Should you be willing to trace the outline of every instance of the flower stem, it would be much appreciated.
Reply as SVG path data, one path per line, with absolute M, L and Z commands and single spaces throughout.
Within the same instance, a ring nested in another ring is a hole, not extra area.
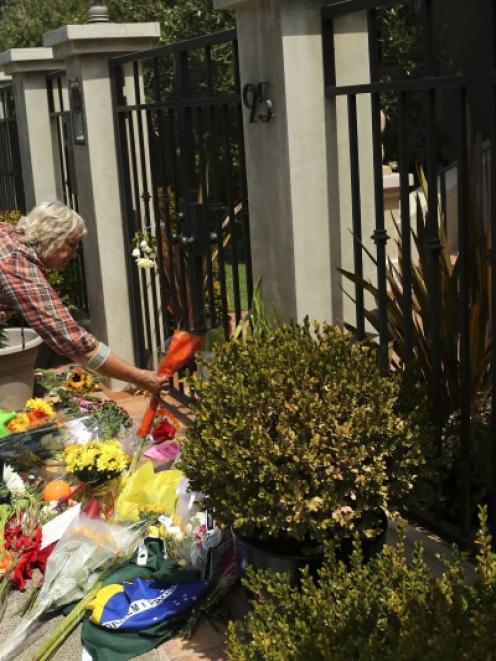
M 33 661 L 48 661 L 64 642 L 72 632 L 84 618 L 87 604 L 91 602 L 103 585 L 103 581 L 98 581 L 92 589 L 65 618 L 44 643 L 35 653 L 33 657 Z

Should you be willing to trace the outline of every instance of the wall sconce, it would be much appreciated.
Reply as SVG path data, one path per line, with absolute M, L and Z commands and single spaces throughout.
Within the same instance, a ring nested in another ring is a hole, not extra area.
M 74 144 L 81 145 L 86 144 L 85 123 L 84 119 L 83 102 L 81 86 L 79 79 L 78 78 L 69 80 L 69 91 L 71 115 L 72 135 Z

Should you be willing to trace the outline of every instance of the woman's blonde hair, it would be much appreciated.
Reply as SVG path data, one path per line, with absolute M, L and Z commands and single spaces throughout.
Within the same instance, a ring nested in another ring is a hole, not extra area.
M 81 216 L 73 210 L 60 202 L 45 202 L 33 208 L 27 216 L 21 217 L 16 226 L 16 231 L 19 235 L 21 241 L 35 250 L 39 257 L 44 258 L 55 251 L 70 237 L 77 239 L 83 238 L 87 232 L 85 223 Z

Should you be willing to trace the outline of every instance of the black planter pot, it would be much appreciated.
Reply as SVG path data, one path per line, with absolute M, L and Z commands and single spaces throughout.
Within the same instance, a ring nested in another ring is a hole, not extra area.
M 302 545 L 291 539 L 277 539 L 266 542 L 251 538 L 247 538 L 232 530 L 240 573 L 244 576 L 248 565 L 260 570 L 268 570 L 279 573 L 288 573 L 293 586 L 298 583 L 301 569 L 309 566 L 310 574 L 316 576 L 324 560 L 323 555 L 306 555 L 297 551 Z M 386 514 L 381 511 L 379 515 L 382 532 L 373 539 L 362 538 L 362 551 L 366 561 L 378 553 L 383 547 L 386 541 L 388 521 Z M 337 552 L 339 559 L 347 560 L 352 551 L 352 540 L 342 543 Z

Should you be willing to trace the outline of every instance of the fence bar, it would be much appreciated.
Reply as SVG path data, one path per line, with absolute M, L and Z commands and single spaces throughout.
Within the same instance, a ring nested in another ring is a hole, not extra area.
M 424 75 L 427 76 L 433 75 L 434 61 L 434 36 L 433 25 L 432 0 L 422 0 L 422 7 L 421 11 L 422 15 L 422 25 L 424 64 Z
M 18 210 L 25 213 L 25 203 L 18 135 L 12 85 L 0 87 L 0 100 L 2 111 L 0 118 L 0 209 L 6 211 Z
M 134 195 L 134 207 L 131 207 L 132 211 L 132 217 L 133 234 L 142 230 L 143 226 L 141 214 L 140 191 L 138 170 L 134 122 L 132 111 L 127 116 L 127 128 L 129 143 L 130 159 L 132 183 L 132 188 Z M 152 344 L 152 335 L 150 319 L 149 303 L 147 294 L 146 279 L 142 274 L 139 278 L 141 285 L 141 290 L 144 319 L 144 328 L 146 340 L 146 348 L 144 354 L 146 357 L 146 363 L 148 363 Z
M 348 118 L 350 153 L 351 194 L 354 261 L 354 274 L 360 281 L 363 277 L 362 231 L 361 210 L 361 199 L 358 143 L 357 108 L 355 95 L 351 95 L 347 97 L 348 105 Z M 360 340 L 364 339 L 365 335 L 364 290 L 361 282 L 355 282 L 356 333 L 357 338 Z
M 432 401 L 433 419 L 435 423 L 441 423 L 443 408 L 442 391 L 441 348 L 440 326 L 441 312 L 440 308 L 441 302 L 440 285 L 439 258 L 442 245 L 439 237 L 438 216 L 437 161 L 437 139 L 435 122 L 436 90 L 433 88 L 427 92 L 426 104 L 427 108 L 427 127 L 426 131 L 427 151 L 427 199 L 428 203 L 426 229 L 426 244 L 428 255 L 429 323 L 429 340 L 432 375 Z
M 238 236 L 233 185 L 232 158 L 231 148 L 229 140 L 229 126 L 228 117 L 229 109 L 225 105 L 222 110 L 223 156 L 224 154 L 225 176 L 227 207 L 230 221 L 229 224 L 231 234 L 232 276 L 236 324 L 241 318 L 241 307 L 240 294 L 239 271 L 238 248 Z
M 134 234 L 134 221 L 131 194 L 130 166 L 126 122 L 126 114 L 114 112 L 116 129 L 119 137 L 117 141 L 117 149 L 118 159 L 121 164 L 119 180 L 122 200 L 124 204 L 123 226 L 125 243 L 129 256 L 131 252 L 132 239 Z M 145 367 L 146 363 L 144 328 L 139 295 L 139 276 L 132 260 L 128 258 L 127 267 L 128 284 L 131 293 L 130 297 L 133 329 L 133 347 L 135 358 L 141 366 Z M 112 68 L 112 91 L 114 110 L 123 94 L 124 77 L 122 67 L 117 65 Z
M 462 501 L 461 514 L 461 527 L 463 534 L 468 534 L 470 529 L 470 476 L 471 472 L 470 461 L 470 417 L 471 413 L 470 392 L 471 371 L 470 366 L 470 319 L 469 315 L 470 295 L 470 260 L 469 245 L 468 186 L 467 127 L 467 99 L 466 88 L 461 87 L 459 91 L 458 108 L 459 113 L 457 130 L 458 144 L 458 200 L 459 286 L 460 369 L 460 438 L 461 492 Z
M 491 528 L 493 543 L 496 538 L 496 341 L 496 307 L 494 303 L 496 290 L 496 84 L 491 89 L 491 133 L 490 150 L 491 156 L 490 160 L 491 174 L 491 218 L 490 222 L 491 248 L 488 255 L 491 271 L 491 290 L 492 294 L 491 305 L 491 348 L 491 435 L 490 458 L 489 501 L 489 508 Z M 496 8 L 492 9 L 496 16 Z
M 401 270 L 403 283 L 402 300 L 404 344 L 404 354 L 401 358 L 406 365 L 413 359 L 413 330 L 412 307 L 412 278 L 411 245 L 410 209 L 409 186 L 409 166 L 407 98 L 405 92 L 401 92 L 399 98 L 399 158 L 400 192 L 401 236 Z
M 224 240 L 224 230 L 223 223 L 225 216 L 225 208 L 219 203 L 220 197 L 220 161 L 219 157 L 220 153 L 216 117 L 216 106 L 208 105 L 208 125 L 211 145 L 210 152 L 215 160 L 215 167 L 212 163 L 213 178 L 212 176 L 210 198 L 211 202 L 210 206 L 214 220 L 214 230 L 217 236 L 217 256 L 219 267 L 219 274 L 221 289 L 221 302 L 222 316 L 225 338 L 228 340 L 230 333 L 228 310 L 225 263 Z
M 379 315 L 379 362 L 382 368 L 387 369 L 389 365 L 388 348 L 388 325 L 386 263 L 386 246 L 389 237 L 385 228 L 382 159 L 380 94 L 372 92 L 371 99 L 373 154 L 375 211 L 375 228 L 372 237 L 376 244 L 377 254 L 377 279 Z M 379 60 L 378 51 L 377 17 L 375 10 L 369 10 L 368 15 L 369 51 L 371 81 L 377 80 L 378 72 L 378 64 Z
M 239 157 L 240 169 L 241 203 L 241 213 L 243 221 L 243 232 L 245 251 L 245 261 L 247 292 L 247 305 L 250 309 L 253 295 L 253 279 L 250 236 L 249 221 L 248 189 L 245 157 L 243 123 L 242 108 L 240 103 L 236 103 L 237 119 L 238 141 L 240 152 L 240 159 Z M 241 87 L 239 71 L 239 51 L 236 39 L 233 43 L 236 91 L 241 97 Z
M 184 309 L 179 312 L 179 306 L 176 310 L 176 325 L 184 325 L 188 323 L 188 307 L 190 303 L 189 298 L 190 296 L 187 283 L 185 261 L 182 251 L 180 251 L 179 238 L 181 227 L 185 216 L 184 212 L 180 210 L 181 186 L 181 178 L 178 174 L 176 132 L 176 118 L 172 110 L 168 112 L 168 120 L 170 155 L 171 162 L 173 166 L 173 190 L 175 194 L 174 200 L 175 218 L 175 223 L 176 227 L 169 226 L 170 236 L 170 245 L 172 261 L 172 266 L 174 269 L 174 260 L 177 251 L 177 265 L 179 269 L 179 293 L 184 305 Z M 184 318 L 180 317 L 180 313 L 185 314 Z
M 201 240 L 205 241 L 206 247 L 205 251 L 206 255 L 205 262 L 207 283 L 206 286 L 211 327 L 217 327 L 217 320 L 215 300 L 214 281 L 211 255 L 212 251 L 211 247 L 209 219 L 208 213 L 205 213 L 206 208 L 205 204 L 208 198 L 208 186 L 207 177 L 208 167 L 204 141 L 205 135 L 203 125 L 203 119 L 201 109 L 197 108 L 195 114 L 195 125 L 198 141 L 199 166 L 202 208 L 201 219 L 202 227 L 197 229 L 201 235 Z
M 144 135 L 142 111 L 137 111 L 137 122 L 141 177 L 142 191 L 140 196 L 143 201 L 145 230 L 151 232 L 150 201 L 154 192 L 150 193 Z M 150 271 L 148 275 L 150 283 L 152 296 L 152 304 L 155 323 L 153 324 L 155 332 L 155 347 L 159 348 L 161 344 L 160 326 L 161 326 L 158 309 L 158 301 L 157 296 L 155 274 Z M 140 80 L 140 74 L 138 64 L 136 61 L 133 66 L 134 89 L 136 101 L 139 103 L 141 99 Z M 142 279 L 146 286 L 148 272 L 142 272 Z M 148 113 L 150 111 L 145 111 L 145 119 L 149 122 L 151 119 Z M 151 344 L 150 349 L 153 353 Z

